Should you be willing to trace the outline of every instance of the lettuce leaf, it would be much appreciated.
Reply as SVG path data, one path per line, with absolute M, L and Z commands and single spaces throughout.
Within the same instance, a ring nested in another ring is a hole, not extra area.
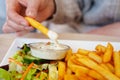
M 0 80 L 11 80 L 11 76 L 9 72 L 1 68 L 0 69 Z
M 36 69 L 30 69 L 30 70 L 27 75 L 25 79 L 26 80 L 32 80 L 33 77 L 36 72 Z
M 41 72 L 41 74 L 39 80 L 48 80 L 48 74 L 44 72 Z
M 49 80 L 58 80 L 58 72 L 56 64 L 49 64 L 49 68 L 48 66 L 49 70 Z

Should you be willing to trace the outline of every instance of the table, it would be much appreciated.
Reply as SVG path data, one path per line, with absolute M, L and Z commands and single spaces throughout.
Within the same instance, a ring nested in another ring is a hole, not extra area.
M 86 40 L 93 41 L 112 41 L 119 42 L 120 40 L 120 38 L 116 37 L 106 36 L 98 35 L 84 34 L 69 33 L 65 33 L 63 34 L 59 34 L 59 39 L 75 40 L 84 40 L 88 41 Z M 14 34 L 0 34 L 0 62 L 1 62 L 3 58 L 7 52 L 7 51 L 11 45 L 14 39 L 18 37 L 19 36 L 17 36 Z M 23 36 L 20 37 L 24 38 L 38 38 L 43 39 L 47 38 L 47 37 L 40 33 L 31 33 L 27 34 Z

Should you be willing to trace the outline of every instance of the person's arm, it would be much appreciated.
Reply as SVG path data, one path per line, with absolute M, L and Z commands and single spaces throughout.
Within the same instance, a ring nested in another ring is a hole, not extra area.
M 3 32 L 9 33 L 14 32 L 18 34 L 19 35 L 23 35 L 25 33 L 29 32 L 35 28 L 30 27 L 28 22 L 25 20 L 24 16 L 28 16 L 36 19 L 41 22 L 45 20 L 50 16 L 53 14 L 54 10 L 54 1 L 52 0 L 6 0 L 6 3 L 7 7 L 6 5 L 7 10 L 6 8 L 7 12 L 7 18 L 5 23 L 3 27 Z
M 90 34 L 96 34 L 101 35 L 114 36 L 119 37 L 120 35 L 120 22 L 115 23 L 111 24 L 110 24 L 99 28 L 91 31 L 87 33 Z
M 81 12 L 79 4 L 81 4 L 77 2 L 82 0 L 68 0 L 70 1 L 64 0 L 55 0 L 56 4 L 56 12 L 53 17 L 52 21 L 55 23 L 59 23 L 59 24 L 63 23 L 78 22 L 79 23 L 82 16 L 82 12 Z

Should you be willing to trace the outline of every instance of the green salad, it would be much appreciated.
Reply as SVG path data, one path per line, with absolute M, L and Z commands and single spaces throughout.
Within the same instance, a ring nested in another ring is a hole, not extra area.
M 33 56 L 32 57 L 30 47 L 26 44 L 24 44 L 22 48 L 15 53 L 15 55 L 9 58 L 9 69 L 8 71 L 4 69 L 0 68 L 0 80 L 58 80 L 58 63 L 57 61 L 53 61 L 41 59 Z

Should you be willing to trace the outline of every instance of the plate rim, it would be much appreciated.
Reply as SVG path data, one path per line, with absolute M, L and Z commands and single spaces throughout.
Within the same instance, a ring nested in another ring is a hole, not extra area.
M 15 38 L 11 44 L 8 50 L 2 60 L 0 64 L 0 66 L 3 66 L 3 63 L 6 58 L 13 47 L 16 42 L 20 40 L 39 40 L 46 41 L 50 41 L 50 39 L 46 39 L 36 38 Z M 77 42 L 75 41 L 82 42 L 90 42 L 103 43 L 109 43 L 107 42 L 114 43 L 119 43 L 115 41 L 101 41 L 95 40 L 97 41 L 89 40 L 83 40 L 85 41 L 81 40 L 72 40 L 68 39 L 70 40 L 64 39 L 60 39 L 57 41 L 73 41 Z

